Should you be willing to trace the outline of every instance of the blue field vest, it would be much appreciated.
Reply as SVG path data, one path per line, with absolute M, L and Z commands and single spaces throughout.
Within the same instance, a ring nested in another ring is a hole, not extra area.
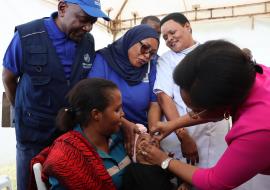
M 22 74 L 19 78 L 18 86 L 16 90 L 15 107 L 15 119 L 16 137 L 18 142 L 24 145 L 28 145 L 32 146 L 37 145 L 46 146 L 49 144 L 59 135 L 55 127 L 55 120 L 58 110 L 63 107 L 68 106 L 66 96 L 67 92 L 80 80 L 86 78 L 88 73 L 91 68 L 94 57 L 94 40 L 91 34 L 87 33 L 84 38 L 78 45 L 76 51 L 75 59 L 72 65 L 72 72 L 69 80 L 66 79 L 63 67 L 59 60 L 52 42 L 49 38 L 45 27 L 43 18 L 15 27 L 20 36 L 22 50 L 23 60 L 21 67 Z

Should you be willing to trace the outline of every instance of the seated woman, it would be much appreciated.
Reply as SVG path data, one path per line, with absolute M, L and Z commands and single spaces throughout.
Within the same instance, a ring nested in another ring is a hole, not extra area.
M 57 122 L 61 129 L 68 132 L 56 139 L 52 145 L 47 149 L 44 157 L 43 170 L 43 176 L 47 176 L 51 185 L 51 189 L 63 189 L 100 190 L 121 189 L 123 171 L 131 161 L 127 155 L 124 148 L 122 136 L 119 130 L 122 124 L 121 119 L 123 116 L 121 94 L 116 85 L 110 81 L 102 79 L 84 79 L 73 88 L 68 95 L 70 107 L 60 111 L 57 118 Z M 40 161 L 40 156 L 44 154 L 44 150 L 40 155 L 35 158 L 32 162 Z
M 136 123 L 140 123 L 146 126 L 157 122 L 160 118 L 156 96 L 153 92 L 153 87 L 156 74 L 156 64 L 150 60 L 156 55 L 159 45 L 159 35 L 154 29 L 147 25 L 140 25 L 134 27 L 126 32 L 124 36 L 114 42 L 107 47 L 98 51 L 91 70 L 89 73 L 88 77 L 93 78 L 93 77 L 102 78 L 115 82 L 121 91 L 123 100 L 123 110 L 125 114 L 125 118 L 123 120 L 124 129 L 129 129 L 136 128 Z M 127 147 L 131 154 L 132 154 L 132 150 L 128 147 Z

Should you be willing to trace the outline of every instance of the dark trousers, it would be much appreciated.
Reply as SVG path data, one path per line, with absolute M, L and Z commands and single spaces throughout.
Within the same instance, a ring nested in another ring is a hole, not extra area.
M 171 177 L 172 179 L 172 174 L 158 166 L 154 165 L 148 165 L 136 163 L 132 163 L 127 167 L 123 176 L 123 190 L 173 190 L 174 188 L 173 184 L 170 181 Z
M 23 145 L 17 142 L 16 149 L 16 159 L 17 185 L 17 190 L 27 190 L 28 188 L 29 179 L 30 173 L 30 165 L 31 159 L 37 155 L 44 147 L 43 146 L 41 147 L 35 145 L 33 148 L 26 147 Z

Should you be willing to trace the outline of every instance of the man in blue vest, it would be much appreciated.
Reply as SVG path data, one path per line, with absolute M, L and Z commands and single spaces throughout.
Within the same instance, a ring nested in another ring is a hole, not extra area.
M 30 169 L 30 160 L 45 147 L 51 143 L 59 134 L 55 126 L 55 118 L 59 109 L 68 106 L 65 97 L 67 93 L 77 82 L 86 77 L 91 68 L 94 57 L 94 40 L 90 32 L 98 17 L 110 20 L 101 10 L 100 4 L 99 0 L 60 0 L 58 4 L 58 12 L 53 13 L 51 17 L 39 19 L 16 27 L 14 36 L 6 52 L 3 62 L 4 69 L 2 75 L 4 85 L 7 97 L 15 108 L 15 125 L 17 145 L 17 186 L 18 190 L 27 190 Z

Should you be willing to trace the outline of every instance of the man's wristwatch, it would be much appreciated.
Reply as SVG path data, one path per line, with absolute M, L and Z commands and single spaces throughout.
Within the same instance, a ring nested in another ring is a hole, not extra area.
M 174 158 L 169 157 L 168 158 L 164 160 L 161 164 L 161 168 L 165 170 L 166 169 L 168 168 L 170 161 Z

